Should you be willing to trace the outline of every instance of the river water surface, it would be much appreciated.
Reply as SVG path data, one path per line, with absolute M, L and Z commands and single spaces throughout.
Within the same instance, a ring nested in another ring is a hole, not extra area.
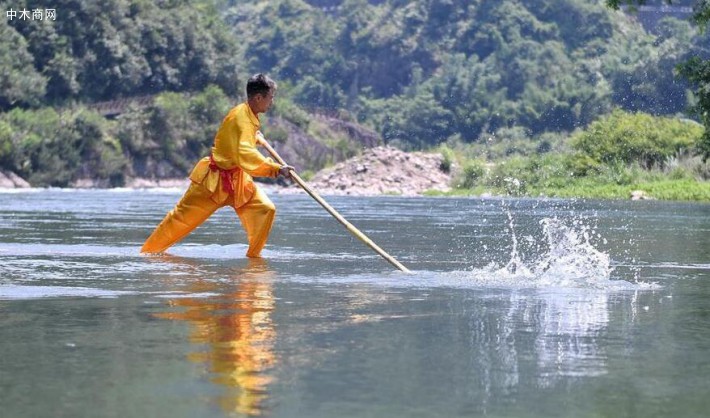
M 415 274 L 401 274 L 355 238 L 305 195 L 271 195 L 279 211 L 264 260 L 246 260 L 245 236 L 232 209 L 223 209 L 165 256 L 139 256 L 140 245 L 181 195 L 179 190 L 116 190 L 108 191 L 0 190 L 0 414 L 4 417 L 164 417 L 261 416 L 286 417 L 704 417 L 710 414 L 710 205 L 661 202 L 621 202 L 493 199 L 328 197 L 330 204 Z

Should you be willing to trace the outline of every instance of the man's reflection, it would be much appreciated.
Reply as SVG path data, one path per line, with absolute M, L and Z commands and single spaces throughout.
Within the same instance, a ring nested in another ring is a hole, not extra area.
M 179 311 L 160 313 L 157 317 L 188 322 L 192 325 L 190 341 L 197 344 L 205 344 L 208 350 L 189 354 L 189 360 L 201 363 L 208 363 L 214 376 L 212 381 L 228 388 L 227 392 L 218 399 L 224 411 L 259 416 L 263 411 L 263 404 L 268 395 L 268 386 L 274 379 L 269 373 L 276 361 L 273 349 L 276 336 L 271 315 L 275 305 L 272 289 L 273 272 L 269 270 L 266 261 L 261 259 L 249 259 L 247 267 L 233 269 L 226 274 L 227 282 L 216 281 L 225 277 L 217 272 L 211 273 L 213 280 L 205 280 L 204 274 L 189 279 L 189 285 L 183 289 L 190 293 L 218 293 L 214 296 L 177 298 L 169 300 L 169 306 L 185 308 Z M 183 271 L 185 265 L 195 264 L 190 260 L 169 256 L 160 260 L 180 264 Z

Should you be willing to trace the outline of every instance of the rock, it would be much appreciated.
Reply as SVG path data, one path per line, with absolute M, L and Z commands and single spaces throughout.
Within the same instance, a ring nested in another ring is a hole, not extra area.
M 32 186 L 25 180 L 20 177 L 16 174 L 12 172 L 8 171 L 6 172 L 0 171 L 0 188 L 28 188 Z
M 440 167 L 443 157 L 439 154 L 419 152 L 407 153 L 395 148 L 386 146 L 365 150 L 362 155 L 349 159 L 317 173 L 309 183 L 317 192 L 324 194 L 347 195 L 378 195 L 382 194 L 411 196 L 419 195 L 428 190 L 448 191 L 451 178 L 450 174 L 442 171 Z
M 16 174 L 12 172 L 7 172 L 6 174 L 15 185 L 16 188 L 29 188 L 31 187 L 30 183 L 20 177 Z
M 97 180 L 85 178 L 86 179 L 78 179 L 72 182 L 70 185 L 71 188 L 89 189 L 90 188 L 106 188 L 108 184 L 102 184 L 108 182 L 104 182 Z
M 153 179 L 139 178 L 134 178 L 126 181 L 126 187 L 131 188 L 182 188 L 186 189 L 189 185 L 190 180 L 186 178 Z
M 631 192 L 631 197 L 630 195 L 631 200 L 653 200 L 653 198 L 647 194 L 648 193 L 642 190 L 635 190 Z
M 0 188 L 15 188 L 14 184 L 4 173 L 0 171 Z

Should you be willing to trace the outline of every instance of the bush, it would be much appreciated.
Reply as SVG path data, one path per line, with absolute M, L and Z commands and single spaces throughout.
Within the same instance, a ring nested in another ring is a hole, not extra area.
M 472 188 L 476 186 L 479 181 L 483 178 L 486 173 L 486 169 L 484 161 L 479 160 L 472 160 L 467 162 L 464 166 L 463 171 L 463 176 L 461 184 L 461 187 L 466 188 Z
M 655 117 L 647 114 L 639 113 L 632 114 L 616 109 L 612 114 L 592 123 L 587 130 L 576 135 L 573 139 L 573 147 L 599 162 L 606 163 L 638 163 L 647 168 L 657 165 L 662 167 L 666 160 L 681 150 L 695 147 L 699 142 L 703 133 L 703 128 L 698 124 L 671 118 Z
M 289 121 L 304 130 L 307 129 L 311 119 L 310 115 L 304 110 L 287 98 L 279 96 L 275 99 L 274 110 L 274 115 L 279 116 Z
M 127 159 L 118 140 L 110 135 L 112 124 L 97 113 L 81 107 L 75 110 L 58 113 L 50 108 L 35 110 L 27 110 L 15 109 L 2 115 L 0 119 L 0 162 L 3 168 L 16 172 L 35 186 L 47 186 L 66 187 L 79 178 L 90 178 L 104 180 L 113 185 L 123 185 Z
M 601 165 L 599 162 L 588 155 L 580 153 L 568 155 L 565 162 L 566 168 L 573 177 L 582 177 L 600 173 Z
M 15 154 L 15 145 L 13 139 L 13 130 L 11 125 L 5 121 L 0 120 L 0 167 L 10 167 L 14 166 Z
M 311 170 L 305 170 L 299 174 L 301 178 L 305 181 L 310 181 L 315 175 L 315 173 Z
M 288 139 L 289 135 L 288 131 L 284 127 L 277 125 L 273 126 L 265 127 L 264 132 L 266 138 L 271 141 L 275 143 L 279 143 L 281 144 L 285 143 Z
M 444 144 L 439 150 L 442 156 L 442 160 L 439 169 L 444 172 L 450 173 L 455 159 L 455 154 L 453 150 Z
M 490 185 L 497 188 L 505 190 L 507 194 L 518 195 L 524 194 L 527 185 L 530 181 L 533 173 L 530 166 L 531 159 L 522 157 L 513 157 L 496 165 L 490 174 Z
M 692 179 L 693 179 L 693 173 L 684 167 L 675 167 L 668 173 L 668 177 L 673 180 Z
M 68 133 L 66 127 L 67 121 L 62 121 L 59 114 L 51 108 L 46 108 L 35 111 L 16 108 L 1 116 L 7 126 L 5 130 L 10 135 L 9 139 L 4 139 L 5 144 L 10 143 L 13 149 L 7 157 L 12 158 L 8 168 L 14 171 L 34 185 L 62 185 L 69 181 L 71 174 L 68 167 L 74 165 L 78 160 L 77 145 L 68 137 L 66 141 L 58 138 Z
M 218 86 L 210 85 L 204 90 L 189 100 L 189 112 L 192 117 L 193 123 L 199 124 L 199 126 L 212 125 L 216 122 L 220 122 L 225 116 L 231 106 L 230 100 Z
M 152 159 L 168 163 L 170 168 L 165 172 L 158 174 L 164 176 L 184 176 L 198 158 L 208 155 L 216 133 L 231 104 L 220 88 L 215 86 L 211 86 L 193 97 L 177 93 L 168 92 L 157 96 L 152 106 L 146 109 L 135 109 L 122 116 L 128 125 L 119 127 L 117 135 L 123 145 L 134 152 L 137 160 Z

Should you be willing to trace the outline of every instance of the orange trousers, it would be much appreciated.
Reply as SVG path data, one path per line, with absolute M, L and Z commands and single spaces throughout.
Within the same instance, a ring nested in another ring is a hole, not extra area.
M 225 206 L 232 206 L 235 210 L 246 232 L 249 244 L 246 256 L 253 258 L 260 257 L 261 251 L 266 244 L 275 216 L 275 206 L 267 196 L 254 184 L 255 190 L 253 197 L 243 205 L 238 208 L 233 207 L 233 195 L 221 204 L 214 202 L 211 198 L 211 192 L 200 184 L 192 183 L 178 203 L 165 217 L 146 241 L 141 249 L 141 253 L 157 253 L 162 252 L 186 236 L 203 222 L 218 209 Z

